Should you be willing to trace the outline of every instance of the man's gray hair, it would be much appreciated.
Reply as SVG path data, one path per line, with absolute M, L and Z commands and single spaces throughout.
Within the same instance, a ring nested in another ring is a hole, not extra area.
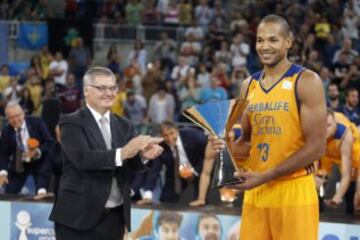
M 19 101 L 15 100 L 12 100 L 8 102 L 5 107 L 5 111 L 10 108 L 18 107 L 18 108 L 22 109 L 21 104 L 20 106 Z
M 99 66 L 94 66 L 96 67 L 91 67 L 91 68 L 87 70 L 83 78 L 83 80 L 84 86 L 92 84 L 96 76 L 106 76 L 110 77 L 115 81 L 116 81 L 116 77 L 114 73 L 108 68 Z

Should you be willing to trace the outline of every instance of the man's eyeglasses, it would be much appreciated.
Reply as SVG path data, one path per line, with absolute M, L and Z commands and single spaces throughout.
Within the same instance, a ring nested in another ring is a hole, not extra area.
M 102 93 L 105 93 L 108 89 L 111 92 L 115 92 L 119 89 L 118 88 L 117 86 L 111 86 L 109 87 L 102 85 L 99 86 L 97 85 L 90 84 L 88 85 L 94 88 L 95 88 Z

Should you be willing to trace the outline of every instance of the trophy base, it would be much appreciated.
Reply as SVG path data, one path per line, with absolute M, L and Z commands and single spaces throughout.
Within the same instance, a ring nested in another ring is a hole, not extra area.
M 231 187 L 233 185 L 237 185 L 237 184 L 245 182 L 245 179 L 231 179 L 233 180 L 223 183 L 219 183 L 215 186 L 213 188 Z

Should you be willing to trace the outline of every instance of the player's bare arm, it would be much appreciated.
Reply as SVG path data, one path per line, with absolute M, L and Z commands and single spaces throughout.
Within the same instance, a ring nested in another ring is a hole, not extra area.
M 349 186 L 351 179 L 351 172 L 352 154 L 353 138 L 352 133 L 350 129 L 348 129 L 341 144 L 340 150 L 341 152 L 341 178 L 339 187 L 332 199 L 326 200 L 325 201 L 326 204 L 331 207 L 338 207 L 338 206 L 342 201 L 343 197 L 345 194 Z

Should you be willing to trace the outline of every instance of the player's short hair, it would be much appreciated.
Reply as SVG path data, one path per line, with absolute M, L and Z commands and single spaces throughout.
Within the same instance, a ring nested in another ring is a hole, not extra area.
M 290 27 L 286 19 L 278 15 L 267 15 L 261 20 L 258 26 L 263 23 L 275 23 L 281 25 L 282 31 L 285 37 L 286 35 L 286 37 L 290 36 Z

